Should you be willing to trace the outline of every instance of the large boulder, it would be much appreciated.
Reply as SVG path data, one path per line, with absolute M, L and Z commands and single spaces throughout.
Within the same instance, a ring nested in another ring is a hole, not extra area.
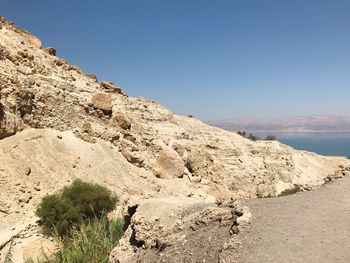
M 171 148 L 167 146 L 163 146 L 159 153 L 159 154 L 156 160 L 154 168 L 155 172 L 155 175 L 160 178 L 180 178 L 187 174 L 188 172 L 183 161 L 176 151 L 175 151 Z
M 112 109 L 112 101 L 111 96 L 110 94 L 102 93 L 98 93 L 94 95 L 92 99 L 93 106 L 94 108 L 102 110 L 105 113 L 111 113 Z

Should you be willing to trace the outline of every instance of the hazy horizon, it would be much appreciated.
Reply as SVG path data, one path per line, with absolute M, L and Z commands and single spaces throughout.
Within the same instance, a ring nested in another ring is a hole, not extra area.
M 297 118 L 305 118 L 303 119 L 310 118 L 318 118 L 322 117 L 329 118 L 346 118 L 350 120 L 350 114 L 348 115 L 323 114 L 319 115 L 315 114 L 310 114 L 312 115 L 284 115 L 273 117 L 268 117 L 264 116 L 260 117 L 249 116 L 245 116 L 231 117 L 223 118 L 209 119 L 204 121 L 242 121 L 240 120 L 249 121 L 274 121 L 286 119 Z
M 348 101 L 350 97 L 350 19 L 348 14 L 350 2 L 341 0 L 333 1 L 319 0 L 297 1 L 231 1 L 225 0 L 218 2 L 203 0 L 183 1 L 166 1 L 156 0 L 134 2 L 118 1 L 70 1 L 65 4 L 59 4 L 55 1 L 34 1 L 2 0 L 2 15 L 42 39 L 43 46 L 54 46 L 57 50 L 57 54 L 72 63 L 80 66 L 85 73 L 97 75 L 99 80 L 108 80 L 117 83 L 131 96 L 140 96 L 156 100 L 176 113 L 195 116 L 203 120 L 210 120 L 234 118 L 276 118 L 285 116 L 336 115 L 350 116 Z

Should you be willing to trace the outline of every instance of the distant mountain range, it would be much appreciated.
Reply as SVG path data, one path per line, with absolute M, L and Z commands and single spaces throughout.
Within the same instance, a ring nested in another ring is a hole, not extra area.
M 209 121 L 208 123 L 215 126 L 231 131 L 245 131 L 255 133 L 261 133 L 294 132 L 350 132 L 350 116 L 333 116 L 328 115 L 324 116 L 294 116 L 282 118 L 270 119 L 251 119 L 253 118 L 224 120 Z

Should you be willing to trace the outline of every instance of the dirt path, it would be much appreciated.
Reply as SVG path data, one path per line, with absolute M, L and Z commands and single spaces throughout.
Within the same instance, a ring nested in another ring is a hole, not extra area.
M 290 262 L 296 263 L 300 262 L 317 263 L 323 262 L 327 263 L 344 262 L 350 262 L 350 175 L 311 192 L 301 193 L 280 198 L 260 199 L 247 201 L 247 205 L 252 209 L 253 217 L 251 226 L 240 234 L 239 238 L 243 245 L 235 252 L 237 262 L 255 262 L 264 263 L 279 262 L 277 263 Z

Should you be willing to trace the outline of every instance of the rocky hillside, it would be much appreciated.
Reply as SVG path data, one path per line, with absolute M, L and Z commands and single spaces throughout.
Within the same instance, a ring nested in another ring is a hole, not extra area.
M 99 82 L 95 75 L 87 75 L 79 68 L 58 57 L 54 48 L 43 48 L 39 39 L 0 17 L 0 248 L 5 248 L 12 236 L 26 238 L 35 234 L 34 208 L 43 196 L 56 191 L 76 178 L 97 182 L 108 187 L 120 197 L 121 207 L 117 210 L 131 220 L 125 237 L 110 257 L 112 262 L 135 262 L 136 258 L 149 256 L 151 262 L 161 262 L 159 251 L 170 251 L 191 238 L 195 245 L 195 235 L 187 237 L 186 233 L 204 227 L 231 228 L 243 214 L 238 206 L 231 202 L 243 198 L 275 196 L 297 184 L 302 189 L 309 189 L 323 184 L 327 176 L 336 176 L 339 170 L 349 165 L 345 158 L 332 158 L 295 150 L 277 142 L 252 142 L 238 135 L 207 125 L 196 119 L 176 115 L 156 102 L 141 98 L 129 98 L 118 86 L 106 81 Z M 195 262 L 205 255 L 197 244 L 196 251 L 184 250 L 184 262 Z M 217 258 L 230 234 L 225 235 L 212 250 L 212 257 Z M 14 248 L 20 256 L 27 243 L 23 241 Z

